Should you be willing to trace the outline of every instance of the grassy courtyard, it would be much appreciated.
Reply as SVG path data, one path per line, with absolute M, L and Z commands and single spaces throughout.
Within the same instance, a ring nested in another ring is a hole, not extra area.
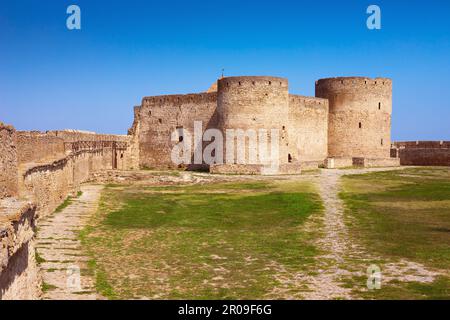
M 343 177 L 343 191 L 341 195 L 346 207 L 346 221 L 351 235 L 355 241 L 362 242 L 370 254 L 378 258 L 382 273 L 384 263 L 388 261 L 400 261 L 405 260 L 421 264 L 427 269 L 439 272 L 431 282 L 410 281 L 391 279 L 388 283 L 384 282 L 381 290 L 366 292 L 363 287 L 365 283 L 363 277 L 348 280 L 348 285 L 365 298 L 410 299 L 439 298 L 450 299 L 450 168 L 412 168 L 398 171 L 369 173 L 360 175 L 349 175 Z
M 222 183 L 186 186 L 135 186 L 107 185 L 103 193 L 100 208 L 88 227 L 81 232 L 81 239 L 91 257 L 89 272 L 95 277 L 97 290 L 106 297 L 112 299 L 144 298 L 175 299 L 233 299 L 284 298 L 295 295 L 305 289 L 289 280 L 298 272 L 306 272 L 311 269 L 318 251 L 314 244 L 320 228 L 305 228 L 305 223 L 322 214 L 322 206 L 312 184 L 305 182 L 281 181 L 257 181 L 237 183 Z

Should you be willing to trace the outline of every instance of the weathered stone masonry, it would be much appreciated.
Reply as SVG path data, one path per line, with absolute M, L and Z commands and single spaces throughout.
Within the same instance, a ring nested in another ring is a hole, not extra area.
M 414 165 L 437 166 L 450 166 L 450 141 L 413 141 L 409 142 L 394 142 L 391 151 L 391 156 L 399 158 L 401 165 Z
M 316 82 L 316 98 L 289 94 L 287 79 L 275 77 L 226 77 L 218 80 L 216 85 L 211 86 L 207 93 L 148 97 L 143 98 L 141 106 L 135 107 L 135 118 L 131 132 L 135 137 L 134 143 L 139 152 L 139 167 L 168 168 L 175 167 L 170 158 L 171 150 L 177 142 L 171 141 L 170 136 L 174 130 L 187 129 L 192 133 L 194 121 L 202 121 L 204 125 L 203 130 L 210 128 L 220 129 L 225 137 L 225 129 L 267 129 L 279 129 L 280 164 L 291 167 L 316 168 L 321 164 L 378 165 L 398 165 L 398 159 L 390 158 L 390 139 L 392 104 L 392 80 L 384 78 L 373 79 L 358 77 L 321 79 Z M 215 164 L 211 171 L 228 173 L 238 169 L 242 172 L 257 172 L 254 166 L 244 170 L 241 164 L 233 163 L 232 167 L 222 168 Z M 247 160 L 251 150 L 245 149 Z M 328 158 L 340 158 L 332 161 L 324 161 Z
M 131 169 L 135 167 L 134 158 L 129 155 L 131 136 L 99 135 L 91 133 L 72 131 L 26 132 L 16 132 L 13 127 L 0 124 L 0 161 L 1 165 L 0 180 L 0 299 L 37 299 L 40 295 L 40 274 L 35 259 L 35 231 L 39 218 L 49 215 L 70 195 L 74 195 L 79 190 L 80 184 L 89 180 L 93 173 L 108 169 Z

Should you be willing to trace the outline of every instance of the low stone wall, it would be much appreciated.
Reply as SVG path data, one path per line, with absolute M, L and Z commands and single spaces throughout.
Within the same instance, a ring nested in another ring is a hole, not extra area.
M 317 169 L 322 166 L 324 165 L 324 161 L 301 161 L 300 164 L 301 169 L 304 170 L 312 170 Z
M 302 169 L 300 164 L 281 164 L 277 169 L 273 169 L 269 166 L 265 166 L 256 164 L 255 165 L 233 164 L 210 165 L 210 173 L 215 174 L 231 174 L 254 175 L 272 175 L 295 174 L 300 174 Z
M 399 160 L 395 158 L 373 158 L 355 157 L 351 158 L 337 157 L 330 157 L 325 160 L 325 167 L 331 169 L 336 168 L 359 167 L 369 168 L 374 167 L 386 167 L 399 166 L 400 164 Z
M 330 169 L 337 168 L 342 168 L 349 167 L 353 166 L 353 158 L 337 157 L 330 157 L 325 160 L 324 165 L 325 167 Z
M 7 197 L 16 196 L 18 192 L 17 160 L 16 137 L 16 133 L 15 129 L 11 126 L 7 126 L 0 122 L 0 199 Z
M 366 167 L 364 168 L 379 167 L 387 167 L 400 166 L 400 160 L 396 158 L 353 158 L 353 166 Z
M 450 141 L 415 141 L 411 142 L 395 142 L 392 147 L 391 154 L 399 158 L 401 165 L 410 165 L 433 166 L 450 166 Z
M 36 207 L 30 203 L 9 198 L 0 200 L 0 286 L 0 300 L 27 299 L 36 299 L 39 297 L 41 280 L 39 276 L 37 265 L 35 259 L 35 241 L 34 237 L 36 225 L 35 224 L 35 211 Z
M 70 195 L 74 195 L 79 189 L 80 184 L 88 180 L 92 173 L 101 170 L 111 169 L 110 152 L 84 150 L 69 155 L 51 163 L 32 167 L 25 170 L 22 181 L 21 193 L 29 195 L 33 201 L 37 204 L 37 211 L 38 217 L 44 217 L 51 213 Z

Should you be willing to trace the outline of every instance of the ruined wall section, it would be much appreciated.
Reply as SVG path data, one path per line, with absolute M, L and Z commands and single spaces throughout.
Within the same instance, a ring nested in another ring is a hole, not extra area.
M 4 199 L 0 201 L 0 208 L 1 212 L 0 219 L 0 300 L 33 299 L 38 299 L 40 292 L 40 285 L 41 281 L 35 259 L 35 240 L 34 236 L 36 227 L 35 214 L 35 206 L 25 201 L 19 201 L 11 199 Z
M 218 80 L 218 99 L 217 103 L 218 125 L 220 130 L 225 133 L 227 129 L 255 130 L 266 129 L 270 135 L 270 129 L 279 129 L 279 158 L 280 164 L 288 163 L 289 132 L 289 105 L 288 80 L 283 78 L 273 77 L 229 77 Z M 253 164 L 249 162 L 249 153 L 254 152 L 258 153 L 258 150 L 250 150 L 247 143 L 245 148 L 246 164 Z M 236 162 L 237 156 L 236 147 L 235 148 L 234 164 Z M 270 147 L 272 137 L 268 135 L 268 142 Z M 227 154 L 226 146 L 224 146 L 224 153 Z M 238 144 L 235 138 L 235 146 Z M 259 153 L 257 156 L 259 160 Z
M 7 197 L 17 196 L 18 190 L 18 175 L 17 150 L 16 145 L 17 135 L 15 129 L 11 126 L 7 126 L 0 122 L 0 199 Z
M 128 167 L 132 170 L 139 170 L 140 154 L 140 147 L 139 140 L 141 123 L 140 114 L 141 110 L 141 106 L 134 106 L 134 118 L 132 126 L 128 131 L 128 135 L 130 138 L 129 142 L 130 144 L 129 148 Z
M 40 280 L 34 258 L 35 209 L 35 205 L 25 200 L 18 200 L 19 193 L 18 182 L 17 134 L 14 128 L 0 123 L 0 300 L 7 299 L 36 299 L 39 294 L 39 289 Z
M 324 99 L 294 95 L 289 95 L 289 153 L 292 158 L 292 162 L 303 162 L 316 161 L 320 163 L 324 161 L 328 154 L 328 100 Z
M 188 130 L 193 137 L 194 131 L 194 121 L 201 121 L 203 124 L 203 131 L 207 129 L 216 127 L 217 121 L 216 111 L 217 99 L 217 94 L 213 92 L 209 93 L 147 97 L 143 98 L 141 106 L 135 116 L 138 120 L 134 126 L 139 142 L 139 164 L 141 168 L 173 168 L 177 166 L 171 161 L 171 149 L 180 141 L 171 141 L 171 133 L 177 130 Z
M 395 142 L 391 153 L 396 157 L 400 159 L 400 165 L 413 165 L 436 166 L 450 166 L 450 141 L 412 141 L 410 142 Z
M 342 77 L 338 78 L 321 79 L 316 82 L 316 97 L 324 98 L 329 100 L 328 152 L 330 157 L 352 157 L 375 158 L 390 158 L 390 147 L 392 103 L 392 80 L 385 78 Z

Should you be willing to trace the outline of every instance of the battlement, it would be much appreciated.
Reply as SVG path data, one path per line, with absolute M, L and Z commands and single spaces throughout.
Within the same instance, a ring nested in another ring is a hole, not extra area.
M 361 77 L 335 77 L 333 78 L 326 78 L 320 79 L 316 81 L 316 87 L 331 89 L 335 90 L 342 89 L 349 89 L 354 88 L 359 89 L 363 88 L 368 89 L 378 89 L 385 90 L 383 89 L 392 90 L 392 80 L 388 78 L 383 78 L 379 77 L 375 78 Z
M 440 149 L 441 148 L 443 149 L 450 148 L 450 141 L 408 141 L 404 142 L 393 142 L 393 147 L 400 148 L 417 148 L 432 149 L 436 148 Z
M 245 88 L 251 90 L 257 86 L 259 90 L 262 86 L 266 87 L 270 87 L 272 91 L 277 87 L 285 89 L 289 88 L 288 87 L 288 80 L 284 78 L 279 77 L 259 76 L 240 76 L 238 77 L 229 77 L 223 78 L 218 80 L 218 91 L 227 90 L 231 88 Z
M 323 106 L 324 107 L 328 107 L 328 99 L 313 97 L 298 95 L 289 94 L 289 102 L 295 105 L 299 104 L 303 104 L 307 106 L 312 106 L 319 107 Z
M 179 105 L 193 103 L 212 102 L 216 101 L 217 97 L 217 92 L 203 92 L 205 93 L 186 94 L 170 95 L 152 96 L 144 97 L 142 100 L 142 106 L 146 107 L 155 105 L 174 104 L 181 104 Z

